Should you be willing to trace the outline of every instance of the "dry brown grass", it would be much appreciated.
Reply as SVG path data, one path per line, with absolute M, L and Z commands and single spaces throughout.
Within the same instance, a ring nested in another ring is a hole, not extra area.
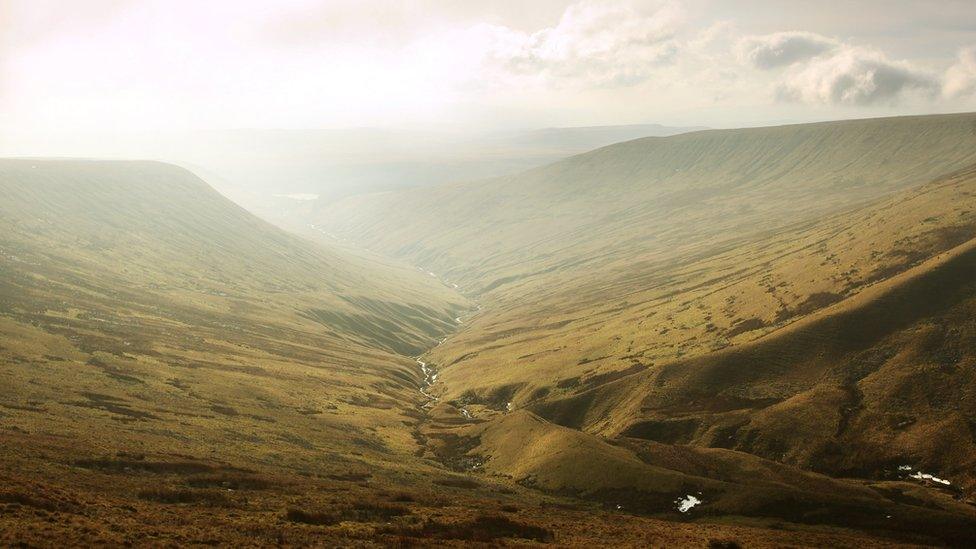
M 153 165 L 52 164 L 36 171 L 16 162 L 0 162 L 0 417 L 0 544 L 58 545 L 68 538 L 80 545 L 385 546 L 535 543 L 636 546 L 793 545 L 868 547 L 892 540 L 962 544 L 973 531 L 973 510 L 962 492 L 877 474 L 905 458 L 924 468 L 940 467 L 940 455 L 971 471 L 971 390 L 974 308 L 956 274 L 915 293 L 944 300 L 892 300 L 871 315 L 891 317 L 871 334 L 837 335 L 865 322 L 855 314 L 803 329 L 803 322 L 836 307 L 968 238 L 974 221 L 971 171 L 893 196 L 886 195 L 971 154 L 972 147 L 943 138 L 924 155 L 874 167 L 877 150 L 860 167 L 870 178 L 896 177 L 886 188 L 873 188 L 804 168 L 830 186 L 822 219 L 791 219 L 787 210 L 762 231 L 748 226 L 778 204 L 809 205 L 818 192 L 793 197 L 801 181 L 739 216 L 740 204 L 721 202 L 699 210 L 696 196 L 670 196 L 670 207 L 694 209 L 686 221 L 716 220 L 691 236 L 644 211 L 613 218 L 613 207 L 577 225 L 573 208 L 553 227 L 572 230 L 551 240 L 546 218 L 530 222 L 536 244 L 473 241 L 436 261 L 466 261 L 483 252 L 486 272 L 451 272 L 485 295 L 484 310 L 472 320 L 466 300 L 424 273 L 385 260 L 317 249 L 247 216 L 187 177 Z M 414 354 L 455 329 L 454 316 L 464 316 L 461 332 L 430 354 L 440 370 L 437 405 L 425 412 Z M 700 489 L 706 502 L 689 516 L 674 512 L 674 499 Z M 839 481 L 784 465 L 777 460 L 872 480 Z M 564 164 L 591 176 L 606 151 Z M 633 235 L 651 226 L 663 228 L 652 247 Z M 796 321 L 797 341 L 776 340 L 776 332 Z M 765 458 L 725 449 L 699 450 L 670 443 L 730 446 Z M 650 196 L 620 194 L 624 205 Z M 641 177 L 615 183 L 643 186 Z

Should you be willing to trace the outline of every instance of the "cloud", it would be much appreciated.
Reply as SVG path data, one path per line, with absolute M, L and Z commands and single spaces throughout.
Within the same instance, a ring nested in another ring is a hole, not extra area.
M 776 96 L 781 100 L 814 104 L 867 105 L 888 101 L 893 102 L 905 93 L 914 92 L 933 97 L 941 87 L 937 79 L 905 62 L 890 61 L 879 51 L 858 47 L 842 46 L 833 54 L 816 58 L 788 73 L 776 87 Z
M 970 46 L 959 51 L 956 62 L 946 72 L 943 85 L 943 95 L 950 98 L 954 98 L 972 94 L 976 91 L 976 46 Z
M 836 40 L 815 33 L 794 31 L 776 33 L 760 36 L 749 36 L 739 40 L 738 49 L 739 56 L 742 61 L 757 68 L 765 70 L 786 66 L 822 55 L 838 48 L 841 44 Z
M 676 2 L 658 3 L 643 8 L 626 1 L 602 2 L 585 0 L 567 7 L 556 26 L 527 33 L 500 26 L 489 27 L 492 37 L 488 55 L 488 65 L 509 76 L 536 78 L 551 84 L 568 84 L 584 87 L 634 86 L 650 78 L 655 68 L 672 62 L 678 51 L 675 33 L 683 18 L 682 10 Z
M 940 83 L 936 78 L 908 63 L 889 60 L 882 52 L 874 49 L 851 45 L 829 37 L 810 32 L 788 31 L 759 36 L 744 37 L 736 44 L 739 61 L 764 71 L 787 67 L 786 71 L 775 85 L 775 96 L 782 101 L 813 104 L 852 105 L 862 106 L 884 102 L 894 102 L 903 95 L 912 92 L 935 97 L 940 88 Z

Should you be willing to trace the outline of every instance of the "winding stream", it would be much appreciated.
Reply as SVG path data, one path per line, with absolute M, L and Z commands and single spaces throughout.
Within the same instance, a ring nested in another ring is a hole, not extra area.
M 437 374 L 432 368 L 428 367 L 427 363 L 417 358 L 416 361 L 420 367 L 423 375 L 422 385 L 419 392 L 428 400 L 422 407 L 428 408 L 432 407 L 439 399 L 428 392 L 430 388 L 436 380 Z

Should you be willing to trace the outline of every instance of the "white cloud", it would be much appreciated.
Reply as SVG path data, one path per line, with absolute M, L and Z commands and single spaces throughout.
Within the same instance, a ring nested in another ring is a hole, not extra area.
M 799 103 L 861 106 L 885 102 L 894 102 L 904 95 L 912 92 L 933 97 L 941 86 L 936 78 L 906 62 L 891 61 L 879 50 L 846 44 L 835 39 L 811 32 L 789 31 L 759 36 L 749 36 L 740 40 L 737 46 L 738 55 L 741 62 L 764 71 L 788 67 L 775 86 L 775 95 L 780 100 Z
M 0 0 L 0 129 L 56 130 L 257 127 L 303 127 L 459 125 L 477 127 L 627 123 L 657 121 L 678 124 L 732 125 L 767 120 L 822 118 L 829 112 L 845 116 L 857 111 L 847 107 L 873 104 L 865 113 L 917 94 L 954 106 L 976 99 L 976 51 L 970 49 L 939 59 L 938 52 L 955 50 L 962 34 L 914 30 L 922 8 L 900 10 L 894 23 L 830 12 L 834 24 L 810 20 L 820 34 L 795 31 L 745 37 L 756 28 L 791 29 L 814 9 L 785 7 L 764 13 L 706 0 L 496 0 L 492 2 L 355 0 L 90 0 Z M 867 46 L 871 40 L 884 40 L 917 66 L 891 60 Z M 938 14 L 939 19 L 961 25 L 971 19 L 969 10 L 947 8 Z M 917 112 L 935 103 L 919 101 L 907 107 Z M 939 72 L 934 77 L 916 67 Z
M 836 49 L 840 44 L 837 40 L 813 33 L 796 31 L 788 31 L 759 36 L 749 36 L 742 39 L 738 45 L 738 52 L 741 60 L 759 69 L 771 69 L 789 65 L 816 57 Z
M 729 50 L 729 44 L 732 43 L 739 34 L 736 24 L 730 20 L 721 20 L 713 23 L 697 32 L 695 36 L 688 41 L 687 45 L 690 50 L 700 54 L 713 54 L 717 52 L 728 54 Z
M 934 95 L 940 87 L 937 79 L 905 62 L 890 61 L 880 52 L 860 47 L 842 46 L 833 54 L 815 58 L 789 72 L 778 85 L 776 93 L 778 98 L 787 101 L 817 104 L 866 105 L 884 102 L 893 102 L 906 93 L 915 92 L 928 96 Z
M 647 81 L 657 67 L 670 63 L 678 52 L 675 33 L 683 18 L 682 8 L 674 2 L 658 3 L 648 8 L 624 1 L 603 2 L 584 0 L 567 8 L 556 26 L 527 33 L 500 26 L 489 27 L 493 36 L 488 54 L 488 65 L 504 76 L 529 77 L 551 84 L 585 87 L 627 86 Z
M 951 98 L 964 96 L 976 92 L 976 46 L 970 46 L 959 51 L 956 62 L 946 71 L 943 87 L 943 94 Z

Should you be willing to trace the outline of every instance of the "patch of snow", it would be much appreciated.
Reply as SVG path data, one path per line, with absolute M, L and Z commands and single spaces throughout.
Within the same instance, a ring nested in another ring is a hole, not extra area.
M 899 472 L 900 471 L 912 471 L 913 469 L 914 468 L 910 465 L 902 465 L 898 467 Z
M 465 408 L 461 408 L 460 412 L 464 418 L 468 419 L 472 419 L 473 418 L 469 411 Z
M 678 498 L 675 502 L 677 510 L 682 513 L 686 513 L 696 506 L 702 503 L 700 499 L 694 496 L 689 494 L 682 498 Z
M 293 193 L 289 194 L 275 194 L 272 196 L 279 198 L 286 198 L 294 200 L 303 201 L 307 201 L 316 200 L 320 197 L 318 194 L 304 193 Z
M 452 284 L 453 288 L 457 289 L 458 287 L 458 285 L 456 284 Z
M 462 322 L 461 318 L 460 317 L 456 317 L 455 319 L 456 323 L 461 324 Z
M 513 408 L 512 407 L 512 402 L 508 402 L 506 405 L 506 411 L 511 412 Z
M 909 477 L 918 480 L 926 480 L 945 485 L 947 486 L 952 484 L 949 480 L 942 479 L 929 474 L 919 471 L 909 475 Z

